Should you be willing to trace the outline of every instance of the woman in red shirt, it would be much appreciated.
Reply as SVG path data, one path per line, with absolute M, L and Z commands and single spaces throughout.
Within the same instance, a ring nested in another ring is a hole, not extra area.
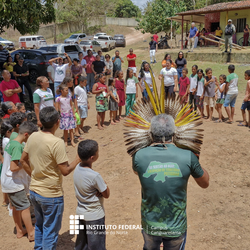
M 17 112 L 17 109 L 13 102 L 9 101 L 5 102 L 4 101 L 1 105 L 0 113 L 0 117 L 3 119 L 9 118 L 12 113 Z
M 108 92 L 107 87 L 105 84 L 106 77 L 105 75 L 101 73 L 102 74 L 97 74 L 96 77 L 97 83 L 94 84 L 92 91 L 93 94 L 96 94 L 96 103 L 97 119 L 98 129 L 103 130 L 104 127 L 105 113 L 108 109 Z

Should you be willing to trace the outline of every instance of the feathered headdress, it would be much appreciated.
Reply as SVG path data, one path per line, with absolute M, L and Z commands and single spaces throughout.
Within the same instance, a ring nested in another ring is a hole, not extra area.
M 133 155 L 139 150 L 152 144 L 153 140 L 150 129 L 152 117 L 164 113 L 170 115 L 174 118 L 176 130 L 172 140 L 177 147 L 190 150 L 198 156 L 199 156 L 203 138 L 202 129 L 197 129 L 196 127 L 202 124 L 202 120 L 198 121 L 200 116 L 189 104 L 183 105 L 178 97 L 170 96 L 165 99 L 164 79 L 162 79 L 161 84 L 160 99 L 158 94 L 155 80 L 151 69 L 149 69 L 151 75 L 153 87 L 153 94 L 151 91 L 147 83 L 144 81 L 149 98 L 146 100 L 144 99 L 137 101 L 132 110 L 130 110 L 130 114 L 126 117 L 124 125 L 129 128 L 124 133 L 125 141 L 128 154 Z

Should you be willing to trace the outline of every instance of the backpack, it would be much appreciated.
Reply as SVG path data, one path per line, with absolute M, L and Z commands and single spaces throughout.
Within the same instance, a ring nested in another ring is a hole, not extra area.
M 225 29 L 225 35 L 233 35 L 233 30 L 232 25 L 227 25 Z

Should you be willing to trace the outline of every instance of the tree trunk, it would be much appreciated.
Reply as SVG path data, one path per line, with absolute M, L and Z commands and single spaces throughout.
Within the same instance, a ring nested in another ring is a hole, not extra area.
M 54 28 L 53 26 L 54 30 L 53 31 L 54 41 L 55 45 L 57 43 L 56 30 L 56 23 L 54 23 Z

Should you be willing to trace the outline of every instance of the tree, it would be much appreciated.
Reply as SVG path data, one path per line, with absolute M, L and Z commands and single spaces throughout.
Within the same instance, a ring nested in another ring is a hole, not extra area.
M 117 2 L 117 5 L 115 9 L 115 15 L 113 16 L 118 17 L 130 18 L 135 17 L 141 17 L 141 12 L 140 8 L 136 5 L 130 0 L 121 0 Z
M 55 15 L 54 4 L 55 0 L 0 0 L 0 33 L 4 32 L 4 28 L 8 28 L 12 26 L 13 28 L 17 30 L 23 35 L 27 33 L 36 33 L 39 29 L 39 24 L 47 24 L 55 20 Z
M 57 17 L 58 21 L 62 21 L 62 22 L 66 21 L 79 22 L 82 27 L 82 28 L 83 33 L 88 27 L 91 22 L 94 21 L 100 17 L 98 16 L 104 15 L 109 11 L 114 8 L 115 4 L 112 0 L 108 1 L 102 0 L 59 0 L 58 3 L 58 8 L 56 12 Z
M 181 12 L 186 10 L 186 6 L 183 1 L 169 0 L 168 1 L 164 0 L 154 0 L 150 2 L 149 1 L 145 10 L 144 9 L 144 14 L 141 20 L 136 20 L 139 22 L 137 27 L 135 28 L 138 30 L 142 29 L 142 33 L 148 32 L 152 34 L 156 32 L 160 32 L 163 31 L 167 32 L 170 28 L 170 25 L 171 21 L 166 19 L 167 18 L 175 15 L 176 13 Z M 173 21 L 173 25 L 176 29 L 179 25 L 179 24 Z

